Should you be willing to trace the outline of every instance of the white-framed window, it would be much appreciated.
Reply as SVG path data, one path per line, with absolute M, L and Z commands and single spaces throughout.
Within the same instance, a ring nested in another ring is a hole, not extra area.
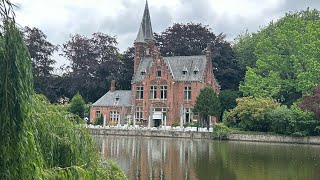
M 150 99 L 156 99 L 157 95 L 157 86 L 151 85 L 150 88 Z
M 143 120 L 143 111 L 142 107 L 138 106 L 136 108 L 136 112 L 135 117 L 136 121 L 140 121 Z
M 136 89 L 136 99 L 143 99 L 143 86 L 137 86 Z
M 96 116 L 97 118 L 101 117 L 101 113 L 98 109 L 96 112 Z
M 193 117 L 192 108 L 183 108 L 183 117 L 184 123 L 192 123 Z
M 191 86 L 185 86 L 184 91 L 184 100 L 191 100 Z
M 160 85 L 160 99 L 167 99 L 167 86 L 166 85 L 162 85 L 161 87 Z
M 110 111 L 110 120 L 113 122 L 118 122 L 119 118 L 120 120 L 120 115 L 118 111 Z

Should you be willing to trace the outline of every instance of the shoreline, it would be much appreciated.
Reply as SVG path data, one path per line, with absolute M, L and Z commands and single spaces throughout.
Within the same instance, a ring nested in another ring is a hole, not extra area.
M 90 133 L 93 135 L 102 135 L 131 136 L 154 137 L 177 138 L 200 139 L 213 140 L 214 136 L 212 132 L 206 132 L 184 131 L 162 130 L 148 130 L 126 129 L 115 129 L 93 128 L 88 128 Z M 226 137 L 222 140 L 231 141 L 238 141 L 261 142 L 280 143 L 297 144 L 301 144 L 320 145 L 320 136 L 295 137 L 291 136 L 280 135 L 258 134 L 231 133 L 226 135 Z

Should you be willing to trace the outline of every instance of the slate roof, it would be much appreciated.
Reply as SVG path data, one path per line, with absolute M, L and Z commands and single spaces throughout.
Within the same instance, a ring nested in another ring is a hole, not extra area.
M 197 56 L 181 56 L 163 57 L 163 59 L 166 64 L 167 65 L 169 70 L 173 76 L 174 81 L 203 81 L 203 76 L 206 64 L 206 56 L 204 55 L 201 55 Z M 143 57 L 141 60 L 136 73 L 133 78 L 132 82 L 141 82 L 148 73 L 152 65 L 152 58 L 150 57 Z M 144 75 L 141 74 L 142 71 L 146 71 L 146 74 Z M 188 71 L 185 74 L 182 72 L 186 70 Z
M 152 28 L 150 15 L 148 6 L 148 2 L 146 1 L 145 9 L 144 12 L 142 20 L 138 34 L 136 39 L 135 42 L 146 42 L 146 40 L 154 40 Z
M 113 92 L 109 91 L 93 104 L 92 106 L 105 106 L 122 107 L 130 107 L 131 105 L 131 91 L 129 90 L 117 90 Z M 116 103 L 116 98 L 118 95 L 119 99 L 118 103 Z

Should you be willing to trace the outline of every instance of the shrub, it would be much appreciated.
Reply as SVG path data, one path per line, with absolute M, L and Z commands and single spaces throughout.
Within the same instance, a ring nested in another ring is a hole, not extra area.
M 223 140 L 221 139 L 226 139 L 227 135 L 228 134 L 234 131 L 234 130 L 231 129 L 226 126 L 226 125 L 222 123 L 218 123 L 214 126 L 213 133 L 213 138 L 216 139 Z
M 183 124 L 184 128 L 193 126 L 193 124 L 189 122 Z
M 97 116 L 94 122 L 94 125 L 102 125 L 103 120 L 102 116 L 99 116 L 98 118 Z
M 298 106 L 294 105 L 290 108 L 290 109 L 285 106 L 282 106 L 275 109 L 269 112 L 266 117 L 269 121 L 271 125 L 271 131 L 276 133 L 288 135 L 301 136 L 307 136 L 320 135 L 320 123 L 319 121 L 314 119 L 314 115 L 312 112 L 306 111 L 301 110 Z
M 291 108 L 293 112 L 296 119 L 294 128 L 294 132 L 293 135 L 302 136 L 309 136 L 320 135 L 320 133 L 318 129 L 319 126 L 320 128 L 320 121 L 316 120 L 315 119 L 315 115 L 313 112 L 305 110 L 300 109 L 295 103 Z
M 265 117 L 266 113 L 280 106 L 280 104 L 271 99 L 267 98 L 242 97 L 244 98 L 238 98 L 237 101 L 237 105 L 234 109 L 230 110 L 229 114 L 226 115 L 225 120 L 229 126 L 233 126 L 231 125 L 234 124 L 244 130 L 265 132 L 269 131 L 270 127 L 270 125 L 268 121 L 267 121 Z
M 180 126 L 180 123 L 178 122 L 173 122 L 171 126 L 172 127 L 176 127 Z
M 270 131 L 281 134 L 291 135 L 294 131 L 295 122 L 296 120 L 294 112 L 290 109 L 289 109 L 285 106 L 281 106 L 279 107 L 278 107 L 273 110 L 269 111 L 266 115 L 266 119 L 269 121 L 270 125 Z
M 226 110 L 226 111 L 223 112 L 222 121 L 226 126 L 231 127 L 235 127 L 236 125 L 235 121 L 233 120 L 235 119 L 230 117 L 230 112 Z

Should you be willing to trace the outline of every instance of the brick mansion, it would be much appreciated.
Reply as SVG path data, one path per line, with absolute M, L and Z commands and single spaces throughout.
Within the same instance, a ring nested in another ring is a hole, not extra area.
M 90 110 L 90 121 L 93 123 L 98 116 L 104 118 L 105 124 L 124 124 L 133 122 L 138 125 L 142 125 L 152 127 L 157 127 L 164 124 L 169 125 L 182 122 L 184 123 L 191 122 L 197 118 L 192 111 L 201 89 L 205 87 L 211 87 L 217 94 L 221 90 L 217 82 L 213 73 L 213 67 L 211 59 L 211 51 L 208 47 L 203 55 L 189 56 L 179 56 L 163 57 L 161 56 L 153 34 L 148 4 L 146 3 L 141 24 L 136 38 L 134 42 L 135 51 L 134 64 L 134 73 L 131 82 L 131 90 L 116 90 L 116 82 L 112 80 L 111 86 L 109 91 L 93 104 Z

